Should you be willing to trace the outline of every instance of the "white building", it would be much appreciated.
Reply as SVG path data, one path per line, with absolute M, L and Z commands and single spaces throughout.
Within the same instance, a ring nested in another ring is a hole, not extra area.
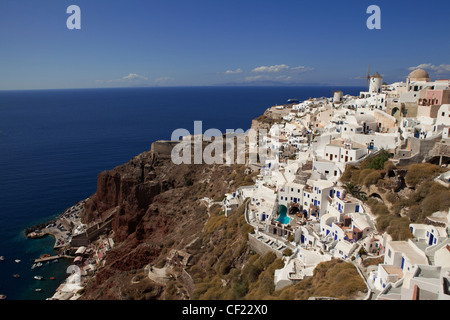
M 374 275 L 374 284 L 377 289 L 381 290 L 386 287 L 388 283 L 394 283 L 403 278 L 406 273 L 413 273 L 417 265 L 421 264 L 424 265 L 429 265 L 428 260 L 424 252 L 419 249 L 411 240 L 406 241 L 392 241 L 387 243 L 386 246 L 384 259 L 384 263 L 379 265 L 376 277 Z
M 365 146 L 359 145 L 350 141 L 343 142 L 339 142 L 335 141 L 325 146 L 323 159 L 335 162 L 342 162 L 346 163 L 351 162 L 355 162 L 359 160 L 368 154 L 368 148 Z

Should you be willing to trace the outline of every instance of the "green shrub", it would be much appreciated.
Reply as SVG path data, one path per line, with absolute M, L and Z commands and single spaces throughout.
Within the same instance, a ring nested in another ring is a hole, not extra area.
M 292 251 L 290 248 L 288 248 L 284 250 L 283 253 L 284 256 L 291 256 L 293 252 Z
M 379 170 L 384 169 L 384 165 L 386 161 L 390 158 L 390 156 L 389 152 L 385 150 L 381 150 L 376 156 L 372 156 L 362 162 L 360 167 L 363 169 L 367 168 L 372 169 Z

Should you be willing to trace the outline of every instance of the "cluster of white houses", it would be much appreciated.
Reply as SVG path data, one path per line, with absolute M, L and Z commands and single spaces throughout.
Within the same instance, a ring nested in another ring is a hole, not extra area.
M 290 249 L 293 254 L 285 258 L 285 267 L 275 272 L 275 286 L 279 288 L 300 281 L 305 277 L 310 276 L 318 263 L 334 258 L 338 258 L 358 263 L 362 252 L 373 258 L 384 256 L 384 262 L 371 270 L 365 277 L 370 293 L 377 292 L 377 299 L 450 299 L 450 245 L 449 238 L 450 216 L 448 212 L 435 214 L 428 224 L 411 224 L 411 230 L 415 238 L 408 241 L 392 241 L 389 235 L 377 232 L 374 219 L 363 202 L 348 194 L 338 180 L 348 164 L 356 164 L 383 149 L 395 155 L 393 161 L 397 163 L 407 163 L 416 159 L 431 142 L 449 142 L 450 124 L 450 80 L 431 81 L 426 71 L 419 69 L 412 72 L 405 81 L 388 85 L 383 83 L 381 76 L 377 73 L 370 78 L 368 92 L 361 92 L 360 97 L 344 96 L 340 90 L 331 98 L 317 98 L 290 105 L 272 107 L 265 112 L 269 115 L 277 113 L 278 119 L 262 142 L 267 149 L 275 151 L 260 169 L 255 185 L 242 187 L 225 197 L 222 205 L 227 216 L 248 197 L 245 214 L 247 220 L 256 230 L 248 238 L 254 250 L 263 253 L 271 250 L 281 257 L 286 249 Z

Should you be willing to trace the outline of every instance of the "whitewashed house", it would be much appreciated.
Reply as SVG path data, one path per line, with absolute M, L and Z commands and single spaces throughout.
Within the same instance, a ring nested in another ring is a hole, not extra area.
M 389 283 L 394 283 L 403 278 L 406 273 L 413 273 L 415 270 L 415 266 L 420 264 L 425 265 L 429 265 L 428 260 L 424 252 L 417 247 L 411 240 L 406 241 L 391 241 L 386 244 L 384 260 L 383 264 L 378 265 L 378 269 L 376 277 L 374 280 L 374 284 L 377 289 L 382 290 Z

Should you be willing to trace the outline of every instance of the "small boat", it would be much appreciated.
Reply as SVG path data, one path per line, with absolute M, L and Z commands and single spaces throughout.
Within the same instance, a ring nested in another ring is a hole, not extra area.
M 0 300 L 2 300 L 6 299 L 6 295 L 0 295 Z
M 20 263 L 22 261 L 18 259 L 15 260 L 16 263 Z
M 36 264 L 37 267 L 41 267 L 43 264 L 40 262 Z
M 39 280 L 43 280 L 43 277 L 41 276 L 34 276 L 34 279 Z
M 35 289 L 36 292 L 41 292 L 43 290 L 40 288 Z
M 48 278 L 51 280 L 55 280 L 55 278 L 53 277 Z
M 5 260 L 4 256 L 0 256 L 0 261 L 4 261 Z
M 32 270 L 36 268 L 36 264 L 33 264 L 31 268 Z
M 21 276 L 18 274 L 13 274 L 14 279 L 15 278 L 19 278 Z

